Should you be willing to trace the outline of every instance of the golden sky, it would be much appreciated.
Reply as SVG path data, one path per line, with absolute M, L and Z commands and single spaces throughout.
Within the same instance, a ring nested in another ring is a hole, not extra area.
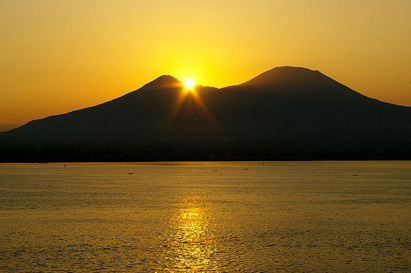
M 411 106 L 411 0 L 405 0 L 239 0 L 146 0 L 0 0 L 0 123 L 22 124 L 29 121 L 94 105 L 113 99 L 134 90 L 165 73 L 181 79 L 192 76 L 201 85 L 220 87 L 242 83 L 275 66 L 299 66 L 317 70 L 367 96 L 391 103 Z

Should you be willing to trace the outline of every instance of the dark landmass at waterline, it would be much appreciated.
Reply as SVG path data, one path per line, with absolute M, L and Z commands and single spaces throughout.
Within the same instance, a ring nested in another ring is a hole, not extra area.
M 170 76 L 162 76 L 139 89 L 114 100 L 89 108 L 30 122 L 23 126 L 7 132 L 0 133 L 0 162 L 7 162 L 158 161 L 199 160 L 304 160 L 411 159 L 411 108 L 382 102 L 364 96 L 318 72 L 303 68 L 279 67 L 266 72 L 245 83 L 220 89 L 210 87 L 196 86 L 196 93 L 187 92 L 178 80 Z

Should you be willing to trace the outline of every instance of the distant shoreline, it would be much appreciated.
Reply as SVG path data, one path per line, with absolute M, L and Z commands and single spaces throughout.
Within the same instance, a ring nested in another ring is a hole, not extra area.
M 234 166 L 272 166 L 281 165 L 283 166 L 288 164 L 297 165 L 309 165 L 322 163 L 353 162 L 370 163 L 393 162 L 405 162 L 409 161 L 411 164 L 411 160 L 406 159 L 402 160 L 389 160 L 379 159 L 377 160 L 298 160 L 292 161 L 294 160 L 264 161 L 169 161 L 137 162 L 35 162 L 31 163 L 23 162 L 0 162 L 0 166 L 15 165 L 24 165 L 22 166 L 31 165 L 37 165 L 41 166 L 43 165 L 56 166 L 67 165 L 65 166 L 88 165 L 126 165 L 148 166 L 152 165 L 157 166 L 194 166 L 198 165 L 205 166 L 221 165 Z

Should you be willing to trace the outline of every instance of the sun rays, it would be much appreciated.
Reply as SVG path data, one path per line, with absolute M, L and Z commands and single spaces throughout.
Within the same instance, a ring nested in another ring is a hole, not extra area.
M 215 119 L 201 96 L 207 97 L 207 92 L 202 86 L 197 84 L 193 78 L 184 78 L 183 82 L 180 82 L 178 89 L 177 95 L 172 103 L 168 120 L 164 133 L 161 143 L 165 143 L 169 137 L 172 130 L 176 123 L 176 120 L 179 119 L 180 114 L 183 119 L 188 120 L 190 119 L 195 122 L 190 124 L 193 125 L 196 123 L 201 126 L 200 124 L 207 126 L 209 128 L 214 128 L 215 132 L 221 135 L 225 135 L 221 127 Z M 187 111 L 188 108 L 192 111 Z M 206 102 L 210 104 L 210 101 Z M 191 128 L 185 128 L 189 130 Z

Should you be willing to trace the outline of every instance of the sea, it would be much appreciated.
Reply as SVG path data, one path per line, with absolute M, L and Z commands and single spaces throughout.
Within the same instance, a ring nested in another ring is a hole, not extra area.
M 0 272 L 411 272 L 411 161 L 351 161 L 261 162 L 192 162 L 6 164 L 0 164 Z

